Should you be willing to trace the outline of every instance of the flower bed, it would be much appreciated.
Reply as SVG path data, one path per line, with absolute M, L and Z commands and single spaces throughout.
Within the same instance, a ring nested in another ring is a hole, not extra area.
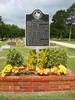
M 34 75 L 38 74 L 39 75 L 43 75 L 41 76 L 46 75 L 53 75 L 51 74 L 58 75 L 67 75 L 68 71 L 68 70 L 65 66 L 61 65 L 60 64 L 57 68 L 57 66 L 53 66 L 52 68 L 46 68 L 40 67 L 36 67 L 36 69 L 34 69 L 31 67 L 32 68 L 24 66 L 19 66 L 21 67 L 16 66 L 12 67 L 10 64 L 6 66 L 5 67 L 1 72 L 1 76 L 4 77 L 8 75 L 13 75 L 11 74 L 15 75 L 19 75 L 19 76 L 23 74 L 23 75 L 30 74 L 30 76 L 32 72 Z
M 3 70 L 1 71 L 0 82 L 0 91 L 3 92 L 45 92 L 56 91 L 60 91 L 75 90 L 75 77 L 74 73 L 73 75 L 71 71 L 64 66 L 62 65 L 57 66 L 59 67 L 55 66 L 54 66 L 51 68 L 36 67 L 36 69 L 33 69 L 33 67 L 21 66 L 17 67 L 19 66 L 14 66 L 14 67 L 9 64 L 10 65 L 5 66 Z
M 65 76 L 63 75 L 59 76 L 55 75 L 45 76 L 41 77 L 43 76 L 12 76 L 0 77 L 0 92 L 43 92 L 58 91 L 62 91 L 75 90 L 75 75 L 71 74 L 73 75 Z
M 0 78 L 0 91 L 5 92 L 45 92 L 56 91 L 75 90 L 75 75 L 74 75 L 67 69 L 66 60 L 67 62 L 67 57 L 65 53 L 66 52 L 62 52 L 63 50 L 41 50 L 39 53 L 39 59 L 36 59 L 36 55 L 35 51 L 31 52 L 30 57 L 29 55 L 28 59 L 29 57 L 28 62 L 26 65 L 23 63 L 23 57 L 15 50 L 10 50 L 10 51 L 7 58 L 7 64 L 1 72 L 0 75 L 1 75 Z M 53 51 L 53 53 L 51 52 Z

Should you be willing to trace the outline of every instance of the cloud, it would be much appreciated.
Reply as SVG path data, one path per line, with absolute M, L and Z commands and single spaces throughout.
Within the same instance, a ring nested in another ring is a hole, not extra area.
M 15 24 L 19 26 L 19 27 L 23 27 L 24 29 L 25 25 L 25 15 L 28 13 L 32 13 L 33 10 L 38 8 L 44 12 L 44 13 L 48 13 L 50 16 L 50 21 L 54 13 L 58 10 L 62 9 L 66 9 L 70 6 L 71 6 L 74 1 L 75 0 L 65 0 L 67 1 L 63 0 L 51 0 L 53 1 L 49 0 L 0 0 L 0 13 L 3 18 L 3 19 L 5 23 Z
M 9 2 L 11 0 L 0 0 L 0 4 L 5 4 Z

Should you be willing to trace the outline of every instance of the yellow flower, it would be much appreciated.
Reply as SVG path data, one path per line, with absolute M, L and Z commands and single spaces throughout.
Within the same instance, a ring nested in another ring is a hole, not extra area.
M 28 64 L 27 68 L 29 69 L 27 70 L 34 70 L 34 66 L 31 64 L 32 65 Z
M 61 65 L 59 65 L 60 72 L 64 74 L 68 73 L 67 72 L 67 70 L 65 66 Z
M 44 68 L 44 74 L 47 75 L 48 75 L 50 71 L 47 67 L 45 70 Z
M 52 68 L 50 70 L 52 74 L 54 71 L 54 69 Z
M 12 66 L 11 65 L 7 65 L 7 67 L 6 65 L 4 69 L 5 71 L 6 72 L 10 72 L 12 68 Z
M 40 70 L 40 73 L 38 74 L 43 75 L 43 70 Z
M 1 72 L 1 76 L 4 77 L 7 73 L 11 72 L 12 66 L 10 65 L 9 65 L 5 66 L 5 67 Z
M 4 68 L 1 72 L 2 73 L 6 72 L 5 71 Z
M 43 75 L 44 71 L 45 70 L 41 67 L 37 67 L 36 70 L 37 73 L 41 75 Z
M 5 77 L 6 74 L 5 73 L 1 73 L 1 76 L 4 77 Z
M 53 73 L 57 71 L 58 70 L 57 66 L 53 66 L 55 67 L 51 68 L 51 72 Z

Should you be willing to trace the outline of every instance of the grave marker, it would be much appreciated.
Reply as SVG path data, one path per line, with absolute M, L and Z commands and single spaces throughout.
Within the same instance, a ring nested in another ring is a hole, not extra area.
M 49 33 L 49 15 L 47 14 L 43 14 L 42 11 L 38 10 L 40 9 L 35 9 L 37 10 L 34 10 L 32 14 L 27 14 L 26 17 L 26 46 L 39 46 L 37 47 L 42 46 L 49 46 L 49 36 L 50 38 Z

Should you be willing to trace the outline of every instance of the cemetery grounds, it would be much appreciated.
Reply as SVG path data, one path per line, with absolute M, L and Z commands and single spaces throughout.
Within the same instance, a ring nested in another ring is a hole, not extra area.
M 64 93 L 66 92 L 51 93 L 35 93 L 31 94 L 33 93 L 29 94 L 23 93 L 22 94 L 20 93 L 16 94 L 18 93 L 0 93 L 0 100 L 11 100 L 9 99 L 14 100 L 18 100 L 16 99 L 21 100 L 75 100 L 75 91 L 71 91 L 73 92 L 68 92 Z M 59 48 L 64 48 L 67 53 L 68 57 L 68 63 L 67 61 L 68 68 L 70 68 L 73 72 L 74 74 L 75 72 L 75 49 L 68 48 L 61 46 L 58 45 Z M 26 65 L 27 56 L 30 50 L 31 49 L 29 49 L 25 47 L 25 43 L 23 40 L 23 42 L 16 45 L 10 47 L 12 50 L 14 48 L 21 53 L 24 57 L 24 62 Z M 0 52 L 0 71 L 3 69 L 6 64 L 6 57 L 9 51 L 9 49 L 4 49 L 4 50 Z M 0 45 L 1 46 L 7 45 L 7 41 L 3 41 L 3 43 L 1 40 Z M 64 42 L 70 42 L 67 40 L 58 40 Z M 73 40 L 69 43 L 71 43 L 75 44 L 75 40 Z

